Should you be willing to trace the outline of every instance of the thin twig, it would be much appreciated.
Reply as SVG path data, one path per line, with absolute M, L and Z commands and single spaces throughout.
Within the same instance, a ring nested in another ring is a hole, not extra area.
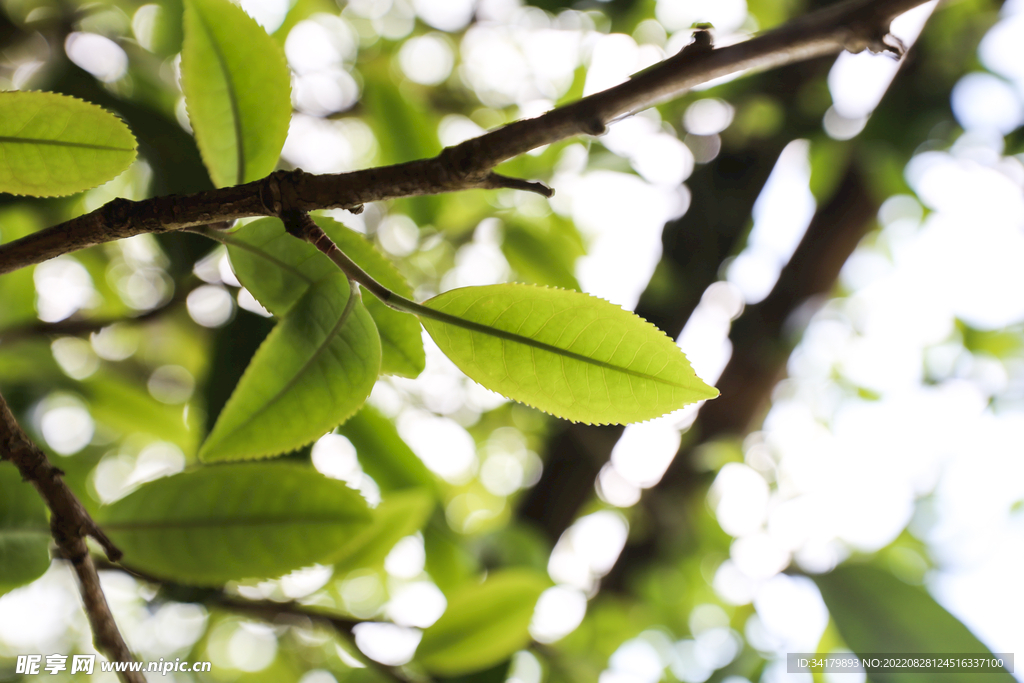
M 179 304 L 185 302 L 191 290 L 180 288 L 178 293 L 166 302 L 157 307 L 134 316 L 127 316 L 96 319 L 92 318 L 80 319 L 68 319 L 52 323 L 48 323 L 39 321 L 0 329 L 0 343 L 9 345 L 22 341 L 54 336 L 80 336 L 100 331 L 107 327 L 117 324 L 134 324 L 148 322 L 165 315 Z
M 337 208 L 357 210 L 367 202 L 472 189 L 510 187 L 544 193 L 550 190 L 532 182 L 505 178 L 492 173 L 494 166 L 538 147 L 577 136 L 601 134 L 611 122 L 686 93 L 695 86 L 737 72 L 767 69 L 847 50 L 900 51 L 885 41 L 892 18 L 928 0 L 846 0 L 746 41 L 716 49 L 691 50 L 672 57 L 621 84 L 533 118 L 521 120 L 444 150 L 434 158 L 342 174 L 312 175 L 299 170 L 278 171 L 265 178 L 242 185 L 186 195 L 173 195 L 140 201 L 117 199 L 88 214 L 0 246 L 0 275 L 72 251 L 138 234 L 165 232 L 252 216 L 276 216 L 287 210 L 310 210 Z
M 51 511 L 51 532 L 61 555 L 70 562 L 77 576 L 86 613 L 93 631 L 96 648 L 111 661 L 126 662 L 133 661 L 132 655 L 119 632 L 103 593 L 85 538 L 92 537 L 100 544 L 111 561 L 117 561 L 122 554 L 91 518 L 81 503 L 62 480 L 62 470 L 50 464 L 44 452 L 29 439 L 15 419 L 4 398 L 0 394 L 0 458 L 13 462 L 24 478 L 35 486 Z M 124 683 L 145 683 L 145 679 L 140 672 L 123 671 L 118 673 Z
M 355 645 L 353 628 L 361 622 L 357 620 L 352 620 L 293 602 L 282 603 L 266 600 L 243 600 L 221 593 L 208 604 L 238 613 L 254 616 L 272 623 L 288 619 L 301 618 L 330 627 L 350 645 L 350 649 L 355 651 L 357 658 L 365 665 L 376 670 L 397 683 L 405 683 L 422 682 L 428 679 L 410 677 L 400 668 L 380 663 L 362 654 Z
M 347 618 L 341 615 L 293 601 L 281 602 L 266 600 L 252 600 L 232 595 L 220 589 L 195 587 L 168 581 L 132 567 L 98 560 L 97 565 L 104 570 L 116 570 L 129 575 L 140 581 L 159 587 L 168 593 L 168 598 L 180 601 L 199 602 L 209 607 L 217 607 L 237 613 L 252 616 L 271 623 L 279 623 L 290 620 L 305 619 L 331 628 L 350 645 L 354 656 L 368 667 L 373 668 L 398 683 L 424 683 L 422 678 L 409 676 L 400 668 L 383 664 L 367 657 L 355 646 L 353 629 L 363 620 Z

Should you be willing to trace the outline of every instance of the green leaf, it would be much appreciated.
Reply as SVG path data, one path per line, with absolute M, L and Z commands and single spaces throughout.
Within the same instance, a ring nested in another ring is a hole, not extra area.
M 423 530 L 424 546 L 426 553 L 425 569 L 445 595 L 452 595 L 458 592 L 465 586 L 472 583 L 482 568 L 478 556 L 465 547 L 460 536 L 453 531 L 446 521 L 434 520 Z
M 598 298 L 577 292 L 516 284 L 453 289 L 424 303 L 442 315 L 421 314 L 422 323 L 439 347 L 467 375 L 490 390 L 562 418 L 585 423 L 631 423 L 655 418 L 697 401 L 712 398 L 719 393 L 696 377 L 684 354 L 663 332 L 634 314 Z
M 37 320 L 37 312 L 35 306 L 35 285 L 31 268 L 22 268 L 0 277 L 0 300 L 3 304 L 0 308 L 0 340 L 3 328 L 30 324 Z M 8 243 L 32 233 L 46 226 L 37 214 L 24 203 L 17 203 L 4 207 L 0 212 L 0 244 Z
M 18 470 L 8 463 L 0 463 L 0 595 L 16 587 L 29 583 L 45 573 L 50 564 L 49 552 L 50 534 L 45 505 L 38 493 L 30 483 L 24 482 Z
M 968 653 L 988 655 L 989 651 L 963 624 L 941 606 L 924 589 L 904 583 L 886 571 L 868 565 L 846 564 L 827 574 L 813 577 L 844 641 L 856 653 Z M 935 673 L 871 672 L 870 679 L 877 682 L 923 683 L 936 680 Z M 950 683 L 976 681 L 978 673 L 943 673 L 940 679 Z M 1009 673 L 985 674 L 984 680 L 994 683 L 1011 683 L 1015 680 Z
M 267 337 L 255 354 L 199 453 L 200 459 L 206 461 L 239 460 L 273 455 L 295 449 L 313 441 L 346 420 L 362 405 L 377 379 L 380 365 L 380 343 L 372 320 L 358 298 L 351 298 L 349 282 L 339 270 L 311 287 Z
M 309 467 L 285 462 L 265 462 L 206 467 L 147 483 L 128 496 L 100 510 L 97 521 L 125 555 L 125 565 L 157 576 L 200 585 L 217 585 L 229 580 L 276 577 L 298 568 L 325 561 L 344 544 L 371 524 L 370 512 L 361 496 L 342 482 L 324 476 Z
M 97 186 L 113 178 L 129 167 L 136 157 L 136 141 L 126 125 L 117 117 L 98 106 L 68 96 L 44 92 L 1 92 L 0 97 L 0 191 L 14 194 L 47 197 L 68 195 Z
M 506 223 L 502 245 L 502 251 L 510 265 L 523 280 L 530 283 L 580 291 L 580 286 L 573 273 L 576 259 L 584 252 L 578 232 L 570 221 L 553 214 L 545 218 L 526 221 L 512 220 Z
M 291 116 L 290 75 L 281 47 L 251 18 L 240 8 L 227 0 L 186 0 L 184 26 L 185 35 L 181 61 L 182 85 L 190 121 L 204 162 L 214 183 L 219 187 L 230 186 L 262 178 L 274 170 L 288 131 Z
M 283 316 L 312 284 L 337 271 L 337 266 L 314 246 L 287 234 L 280 219 L 269 218 L 251 222 L 236 232 L 221 238 L 226 242 L 233 267 L 239 279 L 260 303 L 275 315 Z M 425 355 L 418 321 L 414 316 L 391 309 L 371 295 L 364 295 L 363 300 L 380 333 L 382 352 L 381 372 L 412 378 L 418 376 L 425 367 Z M 403 297 L 412 297 L 412 290 L 393 265 L 362 236 L 328 217 L 313 218 L 339 248 L 377 281 Z
M 339 428 L 338 433 L 348 438 L 355 448 L 363 471 L 372 477 L 383 492 L 419 487 L 438 495 L 437 479 L 399 435 L 394 423 L 371 406 L 366 405 L 354 416 Z
M 435 505 L 435 501 L 429 492 L 413 489 L 394 493 L 385 498 L 373 512 L 373 524 L 353 538 L 333 558 L 338 572 L 346 572 L 357 568 L 374 567 L 382 564 L 387 555 L 399 540 L 420 530 L 426 522 Z
M 181 405 L 167 405 L 156 400 L 147 390 L 144 384 L 112 373 L 97 373 L 77 385 L 89 402 L 89 411 L 94 419 L 124 435 L 145 434 L 176 444 L 188 457 L 193 456 L 199 441 L 202 421 L 200 413 L 195 410 L 187 410 Z M 125 406 L 131 406 L 131 410 L 125 410 Z
M 488 668 L 502 662 L 530 641 L 528 629 L 537 599 L 552 584 L 545 574 L 528 570 L 512 569 L 492 573 L 485 582 L 466 587 L 450 597 L 446 611 L 436 623 L 425 630 L 417 651 L 417 659 L 429 672 L 446 676 L 454 676 Z

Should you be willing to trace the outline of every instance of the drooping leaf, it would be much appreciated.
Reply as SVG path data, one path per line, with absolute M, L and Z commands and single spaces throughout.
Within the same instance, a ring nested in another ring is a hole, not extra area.
M 934 600 L 925 590 L 905 583 L 886 571 L 868 565 L 846 564 L 829 573 L 813 577 L 844 641 L 856 654 L 895 653 L 976 654 L 989 657 L 989 651 L 963 624 Z M 872 681 L 909 683 L 937 681 L 936 673 L 925 673 L 872 671 L 869 676 Z M 977 672 L 962 673 L 944 672 L 937 678 L 954 683 L 979 680 Z M 1008 672 L 985 673 L 984 680 L 994 683 L 1011 683 L 1015 680 Z
M 493 573 L 483 583 L 467 586 L 449 598 L 447 610 L 436 623 L 425 630 L 416 655 L 418 661 L 431 673 L 452 676 L 478 671 L 498 664 L 526 645 L 530 638 L 528 630 L 536 603 L 541 593 L 552 584 L 544 573 L 521 569 L 511 569 Z
M 328 276 L 309 289 L 268 336 L 255 354 L 199 453 L 203 461 L 239 460 L 269 456 L 298 448 L 325 434 L 356 412 L 369 394 L 379 374 L 380 360 L 380 343 L 373 321 L 358 298 L 351 298 L 348 279 L 339 271 Z
M 126 565 L 156 576 L 202 585 L 214 585 L 235 579 L 275 577 L 304 566 L 326 561 L 336 550 L 369 526 L 372 518 L 364 500 L 356 491 L 307 467 L 287 462 L 265 462 L 206 467 L 150 482 L 124 498 L 100 510 L 97 521 L 124 553 Z
M 715 397 L 717 393 L 696 376 L 682 351 L 662 332 L 634 314 L 598 298 L 577 292 L 516 284 L 453 289 L 424 303 L 441 316 L 421 315 L 421 321 L 435 342 L 467 375 L 489 389 L 562 418 L 585 423 L 630 423 L 655 418 L 694 402 Z
M 8 463 L 0 463 L 0 595 L 36 579 L 46 571 L 50 564 L 48 549 L 51 537 L 44 503 L 32 485 L 24 481 L 16 468 Z
M 436 503 L 429 492 L 411 489 L 388 495 L 373 512 L 373 523 L 341 548 L 333 559 L 339 572 L 344 572 L 363 567 L 375 567 L 382 564 L 387 555 L 399 540 L 416 532 L 422 528 Z
M 419 487 L 437 494 L 437 479 L 400 436 L 394 424 L 372 406 L 366 405 L 354 416 L 339 428 L 339 433 L 349 439 L 355 448 L 363 471 L 373 478 L 383 492 Z
M 184 26 L 185 35 L 181 59 L 182 85 L 190 121 L 204 162 L 214 183 L 219 187 L 230 186 L 262 178 L 274 170 L 288 131 L 291 113 L 290 76 L 281 47 L 250 17 L 240 8 L 227 0 L 186 0 Z
M 288 234 L 279 218 L 269 218 L 252 222 L 236 232 L 223 238 L 227 244 L 232 264 L 240 280 L 259 302 L 275 315 L 283 316 L 313 283 L 338 270 L 337 266 L 315 247 Z M 418 376 L 425 366 L 425 356 L 418 321 L 414 316 L 391 309 L 372 296 L 364 293 L 363 300 L 380 333 L 382 350 L 382 372 L 412 378 Z M 341 250 L 377 281 L 403 297 L 412 297 L 412 289 L 390 262 L 359 234 L 326 217 L 313 218 Z
M 136 141 L 129 129 L 120 119 L 99 106 L 52 92 L 0 92 L 0 191 L 14 194 L 47 197 L 68 195 L 97 186 L 113 178 L 129 167 L 136 157 Z

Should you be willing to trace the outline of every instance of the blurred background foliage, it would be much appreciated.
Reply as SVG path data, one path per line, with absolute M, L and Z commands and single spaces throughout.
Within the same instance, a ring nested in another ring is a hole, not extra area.
M 492 667 L 446 680 L 501 682 L 810 681 L 811 674 L 786 674 L 786 652 L 1024 650 L 1019 580 L 1024 486 L 1019 435 L 1024 422 L 1024 199 L 1024 53 L 1024 2 L 957 0 L 915 14 L 925 29 L 902 64 L 886 56 L 824 58 L 721 82 L 616 124 L 602 138 L 566 140 L 507 162 L 499 171 L 552 184 L 552 201 L 506 190 L 411 198 L 330 215 L 366 235 L 399 266 L 421 299 L 457 286 L 518 281 L 589 291 L 636 311 L 677 339 L 721 399 L 638 427 L 586 427 L 557 421 L 485 391 L 462 376 L 428 341 L 428 369 L 416 380 L 382 378 L 364 411 L 310 448 L 293 454 L 395 510 L 362 554 L 273 581 L 228 586 L 229 594 L 279 608 L 244 614 L 211 592 L 104 571 L 104 586 L 130 647 L 143 659 L 211 660 L 212 674 L 173 674 L 173 680 L 341 682 L 425 678 L 413 648 L 451 596 L 498 570 L 532 569 L 552 580 L 532 616 L 530 645 Z M 829 4 L 815 0 L 355 0 L 245 0 L 241 5 L 286 49 L 295 111 L 280 165 L 322 174 L 406 161 L 609 86 L 688 44 L 694 21 L 710 21 L 722 45 Z M 140 483 L 196 465 L 195 452 L 273 321 L 235 279 L 224 249 L 193 234 L 167 234 L 102 245 L 0 277 L 0 387 L 23 423 L 91 509 L 122 497 Z M 40 200 L 0 195 L 0 240 L 7 242 L 122 197 L 136 199 L 213 187 L 193 142 L 178 83 L 181 0 L 3 0 L 0 15 L 0 89 L 60 91 L 101 105 L 123 117 L 139 140 L 140 161 L 108 185 L 69 198 Z M 71 577 L 60 564 L 25 568 L 27 585 L 0 596 L 0 680 L 12 680 L 16 654 L 93 651 Z M 382 628 L 339 632 L 287 611 L 294 602 Z M 41 512 L 9 492 L 0 507 L 45 543 Z

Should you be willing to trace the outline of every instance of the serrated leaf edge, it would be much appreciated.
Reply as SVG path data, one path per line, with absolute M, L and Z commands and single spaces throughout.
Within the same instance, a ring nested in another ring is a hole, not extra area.
M 34 90 L 18 91 L 6 91 L 0 92 L 0 97 L 30 94 L 51 96 L 55 98 L 72 100 L 96 109 L 112 117 L 121 123 L 130 137 L 133 144 L 131 148 L 108 147 L 106 146 L 66 144 L 66 146 L 74 146 L 95 149 L 103 149 L 111 151 L 135 152 L 135 156 L 121 173 L 125 172 L 138 157 L 138 141 L 131 129 L 120 115 L 92 102 L 70 95 L 48 91 L 40 91 Z M 40 194 L 27 194 L 5 191 L 0 191 L 0 194 L 7 194 L 18 197 L 30 197 L 47 198 L 66 197 L 97 188 L 109 182 L 120 175 L 120 173 L 106 180 L 73 192 Z M 54 141 L 32 140 L 33 144 L 58 144 Z M 0 140 L 6 139 L 0 136 Z M 19 140 L 15 138 L 15 142 Z
M 257 415 L 265 411 L 293 386 L 297 380 L 328 347 L 335 337 L 339 334 L 354 311 L 357 303 L 361 303 L 361 299 L 350 291 L 346 305 L 338 321 L 329 333 L 324 342 L 285 386 L 269 401 L 239 426 L 234 428 L 228 436 L 236 433 L 246 425 L 250 424 Z M 222 462 L 241 462 L 270 459 L 283 453 L 303 447 L 313 442 L 320 437 L 315 437 L 296 445 L 291 449 L 283 451 L 274 450 L 257 452 L 247 456 L 208 460 L 207 444 L 216 430 L 216 423 L 199 450 L 198 457 L 201 462 L 217 463 Z M 252 370 L 252 360 L 236 385 L 236 392 L 232 393 L 221 412 L 222 415 L 236 401 L 237 389 L 245 380 Z M 253 355 L 253 359 L 258 355 L 265 345 L 269 343 L 277 327 L 266 337 Z M 359 405 L 338 420 L 340 425 L 357 412 L 363 406 Z M 217 441 L 223 441 L 228 437 L 222 437 Z M 372 316 L 367 315 L 372 324 Z
M 446 314 L 431 308 L 431 310 L 451 319 L 451 324 L 479 332 L 483 334 L 491 334 L 479 328 L 484 328 L 501 333 L 490 335 L 500 338 L 507 339 L 545 350 L 560 355 L 564 355 L 594 365 L 608 369 L 682 388 L 686 388 L 672 382 L 668 382 L 657 378 L 599 361 L 540 342 L 518 335 L 484 325 L 459 318 L 451 314 Z M 678 349 L 678 345 L 661 329 L 635 313 L 603 298 L 584 292 L 545 285 L 514 282 L 500 284 L 510 284 L 530 288 L 560 291 L 585 296 L 608 304 L 638 320 L 643 324 L 658 332 Z M 642 421 L 629 423 L 616 423 L 568 419 L 543 409 L 529 402 L 511 397 L 502 392 L 487 387 L 474 380 L 477 384 L 488 390 L 498 394 L 509 400 L 535 409 L 559 419 L 566 419 L 575 424 L 595 425 L 602 426 L 612 424 L 641 424 L 675 412 L 692 403 L 688 403 L 676 409 Z M 696 377 L 710 389 L 714 391 L 714 395 L 698 400 L 710 400 L 720 395 L 716 388 L 708 384 L 694 373 Z M 428 307 L 430 301 L 448 293 L 444 292 L 424 302 L 421 306 Z M 690 363 L 684 352 L 679 348 L 679 352 Z M 454 320 L 461 321 L 461 325 Z

